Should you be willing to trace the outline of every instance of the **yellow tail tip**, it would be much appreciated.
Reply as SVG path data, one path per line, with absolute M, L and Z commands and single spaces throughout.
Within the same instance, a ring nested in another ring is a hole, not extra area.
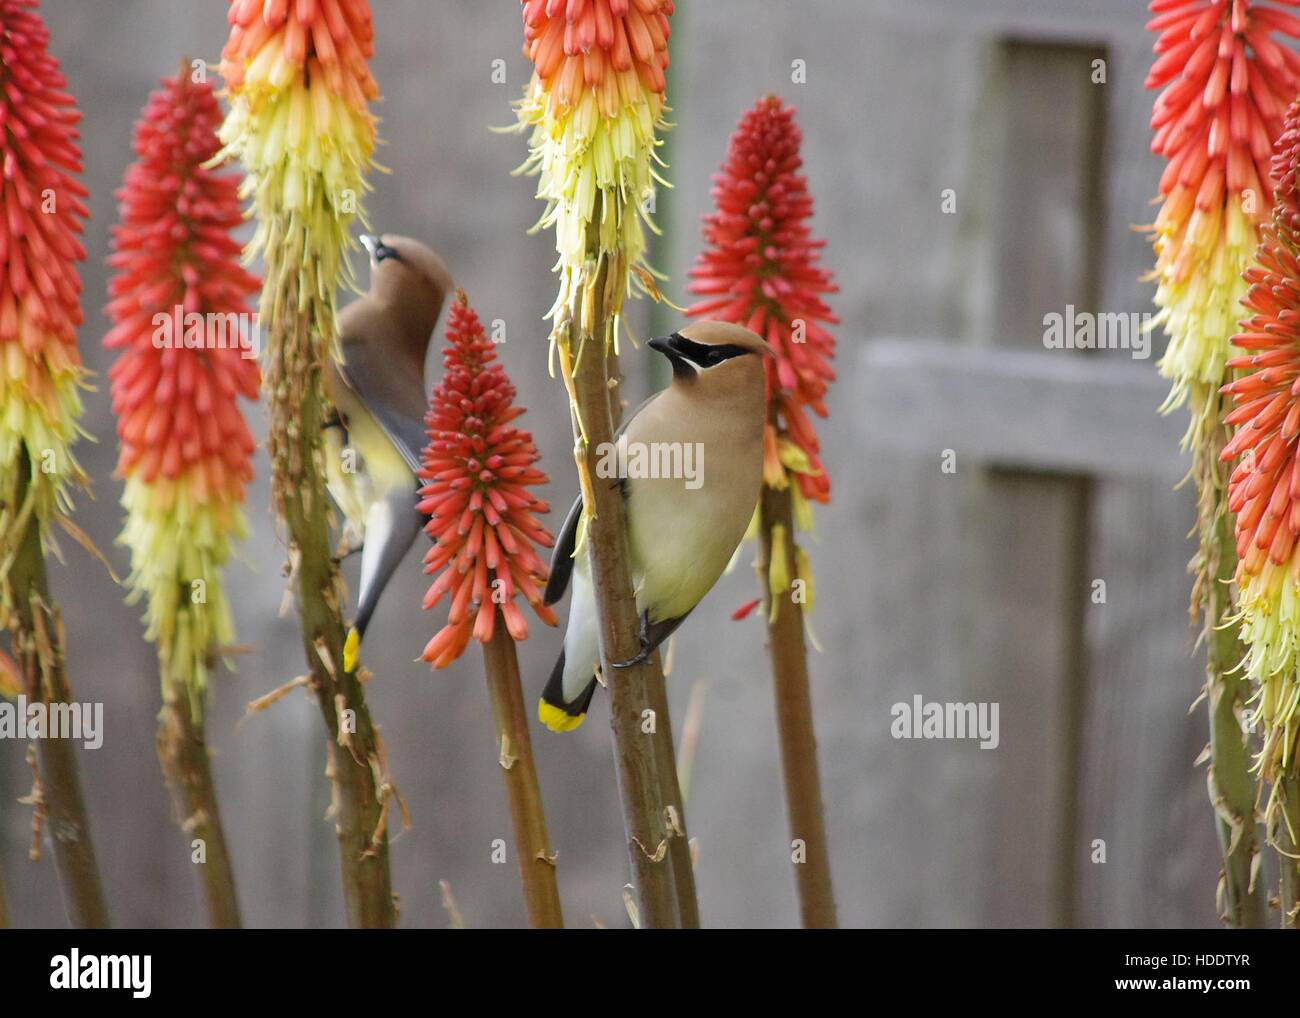
M 344 647 L 343 658 L 343 664 L 346 672 L 355 672 L 358 664 L 359 657 L 360 635 L 357 629 L 353 627 L 349 631 Z
M 539 700 L 538 715 L 541 722 L 550 730 L 556 732 L 566 732 L 574 730 L 581 725 L 585 717 L 585 713 L 574 715 L 569 714 L 561 708 L 543 700 Z

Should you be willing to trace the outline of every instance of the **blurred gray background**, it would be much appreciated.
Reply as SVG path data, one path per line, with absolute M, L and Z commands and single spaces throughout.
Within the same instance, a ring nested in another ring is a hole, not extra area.
M 714 173 L 739 113 L 769 90 L 797 105 L 826 263 L 840 282 L 839 373 L 822 433 L 835 501 L 817 511 L 814 691 L 840 920 L 850 926 L 1212 925 L 1218 864 L 1203 773 L 1192 765 L 1206 738 L 1203 713 L 1187 714 L 1202 681 L 1185 620 L 1190 496 L 1174 490 L 1181 417 L 1160 421 L 1154 358 L 1044 351 L 1041 318 L 1053 310 L 1150 311 L 1149 245 L 1130 225 L 1149 220 L 1160 166 L 1149 153 L 1149 46 L 1141 5 L 1127 0 L 802 0 L 682 0 L 673 20 L 669 191 L 657 196 L 664 236 L 654 254 L 680 304 Z M 546 370 L 545 312 L 554 295 L 552 235 L 524 236 L 541 212 L 530 181 L 509 176 L 526 154 L 522 137 L 497 135 L 528 76 L 514 0 L 375 0 L 383 165 L 368 206 L 375 228 L 418 236 L 438 246 L 484 319 L 508 323 L 503 355 L 552 478 L 553 528 L 575 490 L 565 400 Z M 303 671 L 296 617 L 278 618 L 283 584 L 262 454 L 248 505 L 254 533 L 227 574 L 241 639 L 254 649 L 216 681 L 208 731 L 247 924 L 338 926 L 343 916 L 318 710 L 299 694 L 240 724 L 244 704 Z M 438 881 L 448 880 L 470 926 L 521 925 L 525 919 L 514 865 L 492 864 L 491 841 L 511 835 L 477 649 L 443 674 L 413 660 L 441 620 L 419 610 L 426 583 L 414 552 L 389 589 L 366 644 L 370 702 L 414 822 L 391 846 L 403 926 L 446 926 Z M 721 582 L 678 636 L 670 691 L 679 730 L 691 687 L 703 682 L 700 740 L 688 809 L 706 925 L 784 927 L 797 921 L 762 626 L 728 618 L 757 588 L 745 565 Z M 122 927 L 202 924 L 187 843 L 174 827 L 153 746 L 158 690 L 154 654 L 120 588 L 74 544 L 52 576 L 67 627 L 70 677 L 77 697 L 106 703 L 106 742 L 80 759 L 113 918 Z M 135 120 L 150 90 L 184 53 L 216 61 L 226 34 L 221 0 L 44 0 L 53 45 L 84 112 L 85 178 L 91 192 L 82 353 L 100 378 L 82 423 L 99 441 L 79 447 L 96 489 L 75 517 L 125 573 L 103 338 L 108 237 Z M 604 697 L 572 736 L 533 730 L 568 924 L 622 924 L 626 868 Z M 63 924 L 52 859 L 29 863 L 24 745 L 0 743 L 0 860 L 16 925 Z M 890 707 L 920 694 L 927 700 L 1000 702 L 1000 746 L 893 740 Z M 559 634 L 537 623 L 521 657 L 531 703 L 559 648 Z M 625 398 L 634 402 L 654 384 L 651 352 L 625 350 Z M 677 321 L 672 309 L 637 307 L 632 322 L 641 337 Z M 492 83 L 494 60 L 506 60 L 508 82 Z M 1092 603 L 1095 578 L 1106 581 L 1106 603 Z M 955 452 L 956 474 L 940 470 L 944 449 Z

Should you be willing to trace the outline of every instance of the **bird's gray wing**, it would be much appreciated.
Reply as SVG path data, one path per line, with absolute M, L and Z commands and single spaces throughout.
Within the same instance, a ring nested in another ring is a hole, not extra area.
M 427 440 L 424 423 L 427 401 L 423 380 L 423 366 L 410 363 L 390 349 L 384 349 L 380 344 L 361 342 L 344 336 L 342 345 L 343 361 L 338 367 L 340 375 L 367 408 L 413 472 L 420 468 L 421 454 Z
M 373 503 L 367 515 L 358 594 L 358 609 L 353 624 L 363 638 L 381 596 L 392 575 L 423 528 L 426 518 L 416 507 L 418 483 L 408 488 L 403 486 L 391 493 L 386 501 Z
M 562 597 L 566 590 L 571 577 L 578 525 L 581 516 L 583 500 L 580 494 L 566 516 L 552 553 L 549 574 L 543 600 L 546 605 L 552 605 Z
M 544 605 L 554 604 L 564 595 L 571 577 L 578 527 L 582 512 L 582 497 L 580 493 L 565 518 L 552 553 L 548 580 L 544 594 Z M 631 414 L 627 415 L 615 434 L 615 440 L 624 433 L 631 423 L 660 393 L 655 393 L 642 402 Z

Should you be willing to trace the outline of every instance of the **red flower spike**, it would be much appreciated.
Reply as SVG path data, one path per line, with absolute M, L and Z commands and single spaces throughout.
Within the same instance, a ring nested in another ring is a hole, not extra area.
M 806 411 L 827 417 L 824 399 L 828 383 L 836 377 L 830 363 L 834 353 L 834 338 L 823 326 L 839 323 L 822 298 L 837 291 L 830 273 L 818 265 L 824 241 L 812 237 L 809 225 L 814 206 L 801 169 L 801 133 L 792 108 L 773 95 L 761 99 L 740 119 L 712 191 L 717 211 L 704 217 L 703 234 L 707 245 L 691 272 L 690 292 L 701 298 L 687 310 L 694 317 L 719 319 L 746 326 L 767 340 L 777 357 L 766 362 L 769 400 L 775 402 L 781 435 L 770 427 L 766 442 L 765 482 L 783 488 L 787 469 L 794 474 L 801 494 L 808 499 L 828 503 L 830 483 L 818 457 L 819 444 Z
M 566 109 L 577 105 L 585 89 L 595 92 L 603 116 L 614 117 L 635 85 L 662 96 L 665 90 L 668 58 L 669 18 L 674 14 L 675 0 L 521 0 L 525 37 L 523 51 L 557 103 Z
M 12 498 L 17 484 L 21 451 L 44 469 L 28 471 L 40 519 L 67 508 L 65 486 L 83 478 L 68 448 L 75 439 L 84 371 L 76 345 L 76 329 L 82 323 L 81 286 L 76 265 L 86 257 L 80 238 L 88 212 L 83 200 L 87 193 L 77 177 L 82 171 L 78 123 L 81 118 L 56 59 L 48 51 L 49 32 L 35 9 L 37 0 L 0 0 L 0 60 L 3 82 L 0 101 L 0 409 L 0 497 Z
M 1146 79 L 1146 88 L 1159 90 L 1151 116 L 1152 151 L 1166 160 L 1158 188 L 1162 204 L 1152 227 L 1156 256 L 1158 320 L 1170 338 L 1158 368 L 1174 384 L 1165 408 L 1181 405 L 1195 392 L 1221 384 L 1228 350 L 1223 338 L 1230 334 L 1245 290 L 1241 277 L 1259 240 L 1258 227 L 1267 222 L 1275 184 L 1269 164 L 1287 105 L 1300 89 L 1300 57 L 1280 37 L 1300 38 L 1300 18 L 1279 8 L 1275 0 L 1152 0 L 1147 28 L 1158 35 L 1154 48 L 1157 57 Z M 1208 445 L 1218 407 L 1202 394 L 1193 400 L 1189 442 L 1198 447 Z M 1280 0 L 1281 5 L 1296 7 L 1294 0 Z
M 545 624 L 556 625 L 555 612 L 541 602 L 548 570 L 534 546 L 551 547 L 554 538 L 535 516 L 550 509 L 529 490 L 548 479 L 534 464 L 540 459 L 530 433 L 511 424 L 525 409 L 513 405 L 516 392 L 463 291 L 458 291 L 448 318 L 443 380 L 433 393 L 426 421 L 430 441 L 422 456 L 420 510 L 431 516 L 425 530 L 436 542 L 424 558 L 426 574 L 438 573 L 422 603 L 427 611 L 447 597 L 451 598 L 447 624 L 429 641 L 422 656 L 437 668 L 446 667 L 462 654 L 471 638 L 486 643 L 492 639 L 498 606 L 512 639 L 526 640 L 529 628 L 513 599 L 522 594 Z
M 238 408 L 237 397 L 257 399 L 260 375 L 252 351 L 240 347 L 241 331 L 226 316 L 225 349 L 213 349 L 216 330 L 207 328 L 208 315 L 252 317 L 248 298 L 260 288 L 259 280 L 240 267 L 241 248 L 232 235 L 244 222 L 238 195 L 240 176 L 204 166 L 221 148 L 216 133 L 222 115 L 210 83 L 193 83 L 186 71 L 151 94 L 135 133 L 136 157 L 116 195 L 120 204 L 120 223 L 113 229 L 108 315 L 114 325 L 104 339 L 104 347 L 123 351 L 109 372 L 121 446 L 118 473 L 148 482 L 191 474 L 195 485 L 240 501 L 252 471 L 253 438 Z M 204 315 L 204 349 L 185 348 L 184 337 L 196 327 L 192 314 Z M 157 348 L 161 314 L 175 346 Z
M 1224 418 L 1236 431 L 1223 449 L 1222 459 L 1237 461 L 1228 483 L 1228 510 L 1235 514 L 1237 606 L 1247 652 L 1242 667 L 1257 690 L 1258 718 L 1269 730 L 1259 762 L 1264 777 L 1274 784 L 1265 812 L 1272 826 L 1279 811 L 1278 777 L 1295 771 L 1294 727 L 1300 692 L 1297 668 L 1300 661 L 1300 234 L 1297 230 L 1296 168 L 1300 165 L 1300 99 L 1289 108 L 1270 169 L 1278 183 L 1272 226 L 1264 226 L 1252 266 L 1243 274 L 1249 289 L 1243 303 L 1251 314 L 1230 342 L 1243 354 L 1227 361 L 1240 375 L 1221 388 L 1236 406 Z
M 233 622 L 219 577 L 232 541 L 246 532 L 242 506 L 255 443 L 239 409 L 239 398 L 256 399 L 260 385 L 248 298 L 259 289 L 259 281 L 240 266 L 240 246 L 232 235 L 242 224 L 238 176 L 208 166 L 221 147 L 216 133 L 222 117 L 211 84 L 191 81 L 187 65 L 150 95 L 134 134 L 135 160 L 118 192 L 120 223 L 113 229 L 108 315 L 113 324 L 103 343 L 121 352 L 109 372 L 120 443 L 118 474 L 126 480 L 122 502 L 128 513 L 121 541 L 131 550 L 132 568 L 128 583 L 135 595 L 147 595 L 147 636 L 157 643 L 165 677 L 186 684 L 200 705 L 211 650 L 234 642 Z M 206 597 L 196 603 L 189 595 L 193 583 L 202 581 Z

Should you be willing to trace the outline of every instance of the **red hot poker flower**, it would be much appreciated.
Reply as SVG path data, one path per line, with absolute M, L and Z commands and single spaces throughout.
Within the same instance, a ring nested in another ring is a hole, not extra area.
M 131 549 L 132 567 L 129 583 L 135 596 L 147 595 L 147 636 L 157 642 L 166 678 L 185 684 L 200 704 L 211 649 L 233 642 L 234 630 L 219 576 L 233 540 L 244 535 L 244 487 L 251 477 L 254 442 L 238 405 L 239 397 L 256 399 L 260 381 L 253 348 L 240 342 L 253 334 L 248 299 L 260 283 L 240 265 L 240 247 L 233 235 L 243 222 L 238 194 L 239 177 L 208 166 L 220 147 L 216 132 L 222 116 L 211 85 L 193 82 L 186 66 L 150 96 L 135 132 L 136 155 L 118 192 L 121 222 L 114 229 L 108 314 L 114 325 L 103 342 L 120 353 L 109 373 L 121 447 L 118 466 L 127 518 L 121 541 Z M 195 581 L 202 581 L 205 596 L 197 602 L 190 597 Z
M 423 454 L 420 510 L 431 517 L 425 531 L 437 542 L 425 556 L 425 573 L 439 573 L 423 600 L 427 611 L 448 594 L 452 602 L 446 626 L 429 641 L 422 657 L 440 669 L 459 657 L 472 637 L 486 644 L 492 637 L 498 607 L 514 640 L 526 639 L 529 628 L 513 599 L 522 594 L 545 624 L 556 625 L 555 613 L 541 602 L 547 569 L 533 545 L 551 547 L 554 538 L 534 516 L 549 510 L 529 489 L 548 480 L 534 465 L 539 458 L 531 433 L 510 424 L 526 411 L 513 404 L 516 392 L 463 291 L 458 291 L 448 318 L 443 381 L 434 391 L 426 420 L 430 441 Z
M 1244 275 L 1251 288 L 1243 302 L 1252 314 L 1230 342 L 1245 353 L 1227 363 L 1241 375 L 1223 387 L 1236 405 L 1224 422 L 1238 429 L 1221 454 L 1224 460 L 1240 458 L 1229 479 L 1228 509 L 1236 514 L 1238 611 L 1247 652 L 1242 666 L 1255 688 L 1256 716 L 1266 728 L 1259 764 L 1266 779 L 1274 783 L 1265 812 L 1273 831 L 1282 805 L 1279 777 L 1296 772 L 1296 734 L 1300 726 L 1300 498 L 1300 326 L 1300 198 L 1295 191 L 1300 163 L 1300 99 L 1290 105 L 1271 168 L 1278 185 L 1272 225 L 1264 227 L 1254 263 Z
M 834 338 L 822 325 L 839 323 L 822 298 L 838 290 L 829 272 L 817 264 L 824 241 L 812 238 L 809 224 L 814 206 L 802 173 L 801 136 L 794 110 L 775 96 L 765 96 L 740 119 L 712 191 L 717 210 L 704 218 L 703 233 L 707 246 L 692 269 L 690 291 L 701 298 L 688 314 L 735 322 L 765 337 L 777 356 L 767 363 L 769 401 L 774 401 L 782 434 L 768 427 L 765 479 L 772 488 L 786 486 L 785 470 L 795 473 L 801 495 L 814 501 L 829 502 L 829 480 L 818 458 L 819 444 L 806 408 L 825 418 L 825 391 L 835 375 L 830 363 L 834 353 Z
M 184 72 L 151 95 L 136 131 L 136 156 L 117 195 L 121 205 L 121 223 L 114 230 L 109 315 L 115 325 L 105 338 L 105 347 L 124 351 L 110 371 L 121 449 L 118 472 L 149 482 L 191 475 L 197 490 L 239 497 L 250 475 L 253 440 L 238 408 L 237 396 L 256 400 L 260 380 L 256 360 L 240 348 L 238 327 L 226 329 L 224 349 L 187 349 L 184 339 L 193 314 L 250 315 L 247 298 L 259 289 L 259 281 L 240 266 L 241 247 L 231 235 L 243 222 L 238 193 L 240 177 L 204 166 L 220 148 L 216 133 L 222 117 L 211 84 L 192 82 Z M 167 316 L 175 345 L 160 350 L 154 342 L 160 313 Z
M 1152 150 L 1167 160 L 1159 185 L 1162 204 L 1154 225 L 1158 318 L 1171 338 L 1159 370 L 1174 382 L 1167 406 L 1178 406 L 1200 387 L 1220 385 L 1229 352 L 1224 338 L 1231 334 L 1246 285 L 1241 279 L 1258 239 L 1257 226 L 1267 221 L 1273 188 L 1269 163 L 1286 108 L 1300 84 L 1300 55 L 1278 40 L 1278 36 L 1300 37 L 1300 18 L 1259 0 L 1150 0 L 1148 30 L 1157 33 L 1156 59 L 1145 82 L 1148 88 L 1161 90 L 1152 110 Z M 1217 400 L 1195 399 L 1190 436 L 1201 443 L 1217 409 Z
M 66 486 L 82 478 L 68 448 L 75 438 L 84 373 L 76 345 L 76 329 L 83 322 L 77 265 L 86 255 L 78 236 L 88 215 L 83 199 L 87 193 L 79 181 L 81 153 L 76 125 L 81 118 L 56 59 L 48 51 L 49 33 L 32 0 L 0 0 L 0 164 L 0 432 L 0 497 L 14 497 L 22 450 L 34 467 L 29 471 L 39 518 L 67 507 Z

